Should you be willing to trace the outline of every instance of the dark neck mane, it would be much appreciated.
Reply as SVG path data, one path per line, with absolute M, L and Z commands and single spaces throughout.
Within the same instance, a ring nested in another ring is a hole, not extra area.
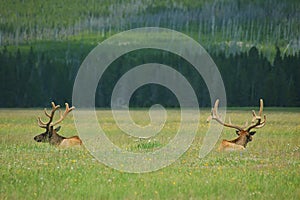
M 245 135 L 240 135 L 239 137 L 233 140 L 227 141 L 230 142 L 235 143 L 235 144 L 243 146 L 246 148 L 247 142 L 248 144 L 247 139 Z
M 60 135 L 55 132 L 53 132 L 52 137 L 50 139 L 50 144 L 52 145 L 56 145 L 56 146 L 60 145 L 61 142 L 65 139 L 66 139 L 66 138 Z

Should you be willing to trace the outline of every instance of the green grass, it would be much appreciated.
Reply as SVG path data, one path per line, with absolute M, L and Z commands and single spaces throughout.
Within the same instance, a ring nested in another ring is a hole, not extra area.
M 143 174 L 131 174 L 118 171 L 107 167 L 93 158 L 85 148 L 73 149 L 58 149 L 47 144 L 36 143 L 32 138 L 37 134 L 44 131 L 37 126 L 36 116 L 44 114 L 41 109 L 0 109 L 0 116 L 0 199 L 143 199 L 300 199 L 300 109 L 279 109 L 274 108 L 264 110 L 268 121 L 264 128 L 258 129 L 253 141 L 248 145 L 247 150 L 242 152 L 220 153 L 215 150 L 221 139 L 235 138 L 235 134 L 233 130 L 226 128 L 223 133 L 213 151 L 203 159 L 198 158 L 199 150 L 202 144 L 202 140 L 209 125 L 204 122 L 209 113 L 207 109 L 201 110 L 199 130 L 191 147 L 183 156 L 170 166 L 154 172 Z M 171 108 L 168 112 L 168 121 L 161 133 L 150 141 L 138 141 L 122 133 L 116 125 L 109 110 L 98 110 L 97 114 L 101 117 L 101 125 L 110 139 L 121 148 L 139 152 L 151 151 L 160 148 L 165 145 L 174 134 L 179 124 L 179 111 Z M 247 120 L 251 120 L 251 112 L 246 109 L 236 109 L 227 111 L 233 123 L 243 124 Z M 72 117 L 69 116 L 62 124 L 61 134 L 66 136 L 77 135 Z M 139 124 L 144 124 L 149 120 L 146 110 L 133 109 L 132 117 Z

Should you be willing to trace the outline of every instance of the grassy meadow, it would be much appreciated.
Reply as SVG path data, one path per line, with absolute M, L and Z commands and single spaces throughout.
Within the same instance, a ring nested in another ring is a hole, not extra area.
M 300 108 L 266 108 L 264 112 L 267 116 L 267 124 L 262 129 L 258 129 L 253 141 L 248 144 L 246 151 L 238 152 L 221 153 L 216 150 L 222 138 L 230 139 L 236 137 L 233 129 L 225 128 L 214 150 L 203 159 L 198 158 L 199 151 L 202 144 L 202 140 L 209 126 L 205 121 L 209 113 L 208 109 L 201 110 L 200 123 L 196 137 L 190 148 L 183 156 L 170 166 L 154 172 L 143 174 L 133 174 L 117 171 L 104 165 L 91 156 L 85 148 L 59 149 L 46 144 L 36 143 L 32 138 L 43 131 L 36 123 L 36 117 L 44 115 L 42 109 L 0 109 L 0 199 L 139 199 L 300 199 Z M 165 145 L 177 130 L 180 122 L 180 111 L 176 109 L 168 109 L 168 121 L 161 133 L 150 141 L 138 141 L 122 133 L 115 123 L 109 110 L 98 110 L 97 115 L 102 117 L 100 123 L 109 138 L 118 146 L 125 149 L 139 152 L 152 151 Z M 234 108 L 227 112 L 233 123 L 242 124 L 246 121 L 251 119 L 251 108 Z M 70 115 L 62 124 L 61 135 L 68 136 L 77 135 L 73 119 Z M 132 116 L 136 123 L 143 125 L 149 121 L 147 110 L 137 109 L 132 111 Z

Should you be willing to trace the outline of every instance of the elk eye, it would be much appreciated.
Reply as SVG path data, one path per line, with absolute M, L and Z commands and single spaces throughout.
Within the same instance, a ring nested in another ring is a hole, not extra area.
M 251 136 L 255 134 L 256 132 L 257 131 L 253 131 L 249 133 Z

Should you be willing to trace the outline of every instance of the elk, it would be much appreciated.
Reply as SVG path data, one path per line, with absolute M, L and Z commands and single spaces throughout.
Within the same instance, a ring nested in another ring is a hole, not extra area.
M 65 103 L 65 110 L 63 114 L 60 113 L 60 118 L 55 122 L 53 122 L 54 115 L 56 111 L 60 108 L 60 105 L 55 105 L 55 103 L 51 101 L 52 109 L 50 114 L 48 113 L 46 107 L 44 110 L 45 114 L 49 119 L 50 120 L 46 123 L 42 121 L 40 117 L 38 117 L 38 126 L 47 130 L 45 132 L 34 137 L 35 142 L 40 142 L 49 143 L 52 145 L 64 148 L 65 147 L 78 146 L 82 144 L 82 143 L 81 139 L 77 136 L 68 137 L 68 138 L 62 136 L 57 133 L 60 130 L 61 126 L 56 127 L 55 129 L 54 127 L 64 120 L 68 113 L 75 109 L 75 107 L 69 107 L 68 103 Z
M 236 125 L 231 124 L 231 122 L 227 123 L 221 120 L 221 118 L 219 114 L 218 113 L 219 100 L 216 100 L 216 101 L 213 108 L 212 109 L 211 116 L 208 117 L 208 121 L 212 119 L 224 126 L 227 127 L 236 129 L 236 134 L 239 136 L 235 139 L 231 140 L 223 140 L 220 145 L 219 150 L 220 151 L 225 151 L 244 150 L 246 147 L 248 142 L 252 141 L 252 136 L 257 132 L 255 131 L 250 131 L 255 128 L 256 129 L 261 128 L 265 125 L 266 121 L 266 117 L 265 114 L 262 121 L 263 104 L 263 100 L 261 98 L 260 100 L 260 107 L 258 115 L 257 116 L 254 110 L 252 110 L 252 113 L 253 117 L 251 125 L 243 127 Z

